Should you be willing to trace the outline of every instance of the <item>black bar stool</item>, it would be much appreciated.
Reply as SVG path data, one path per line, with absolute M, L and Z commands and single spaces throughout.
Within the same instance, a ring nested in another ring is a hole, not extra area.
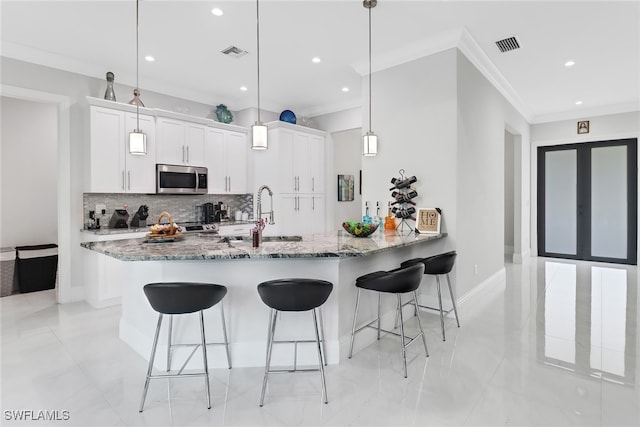
M 448 314 L 453 310 L 456 318 L 457 326 L 460 327 L 455 297 L 453 293 L 449 275 L 454 265 L 455 261 L 457 255 L 455 251 L 445 253 L 425 258 L 417 258 L 408 260 L 402 263 L 400 267 L 404 267 L 421 263 L 425 266 L 424 275 L 435 275 L 436 279 L 439 308 L 435 308 L 418 304 L 418 307 L 434 310 L 439 310 L 442 332 L 443 342 L 445 339 L 444 316 Z M 446 277 L 453 307 L 452 310 L 444 311 L 442 305 L 441 288 L 439 275 L 445 275 Z M 416 307 L 416 316 L 419 310 Z M 405 305 L 409 303 L 408 301 Z
M 402 354 L 404 377 L 407 378 L 406 355 L 406 347 L 410 345 L 415 339 L 421 335 L 426 356 L 429 356 L 425 335 L 418 316 L 418 322 L 420 333 L 413 337 L 405 337 L 402 310 L 401 294 L 412 292 L 415 306 L 417 310 L 417 296 L 415 291 L 419 287 L 423 274 L 424 266 L 419 263 L 406 267 L 393 270 L 387 272 L 383 271 L 374 272 L 357 278 L 355 284 L 358 289 L 356 299 L 355 310 L 351 336 L 350 348 L 348 357 L 352 358 L 353 347 L 355 334 L 367 327 L 377 329 L 377 338 L 380 339 L 380 331 L 381 331 L 401 337 Z M 392 293 L 397 295 L 397 308 L 400 313 L 400 321 L 401 333 L 398 334 L 392 331 L 381 329 L 380 324 L 380 297 L 381 293 Z M 358 311 L 360 292 L 361 288 L 378 292 L 378 314 L 377 318 L 361 327 L 356 330 L 357 317 Z M 371 326 L 377 321 L 377 326 Z M 408 338 L 408 342 L 404 341 Z
M 159 313 L 142 399 L 139 412 L 143 411 L 150 380 L 158 378 L 171 378 L 204 376 L 206 388 L 208 406 L 210 410 L 211 404 L 210 389 L 206 346 L 213 344 L 225 344 L 229 368 L 231 368 L 230 356 L 223 307 L 220 303 L 224 339 L 224 343 L 207 343 L 205 336 L 203 311 L 219 303 L 227 293 L 227 288 L 221 285 L 205 283 L 177 282 L 162 282 L 160 283 L 151 283 L 144 286 L 144 292 L 153 309 Z M 152 375 L 153 366 L 162 322 L 164 315 L 170 315 L 169 337 L 167 355 L 167 372 L 170 372 L 170 364 L 171 348 L 178 346 L 194 346 L 193 350 L 178 372 L 173 374 Z M 201 335 L 201 343 L 195 344 L 171 344 L 172 324 L 172 316 L 178 314 L 185 314 L 199 312 Z M 204 370 L 200 373 L 182 373 L 186 365 L 195 353 L 198 347 L 202 347 Z
M 323 363 L 324 359 L 318 327 L 316 311 L 328 298 L 333 288 L 333 284 L 327 281 L 310 279 L 293 278 L 289 279 L 278 279 L 261 283 L 256 287 L 262 300 L 271 310 L 269 326 L 265 371 L 260 401 L 260 406 L 263 406 L 268 377 L 269 373 L 307 372 L 320 370 L 324 403 L 328 403 Z M 315 329 L 315 340 L 280 341 L 274 340 L 277 316 L 279 311 L 292 312 L 308 311 L 311 310 Z M 275 370 L 270 369 L 272 350 L 274 343 L 294 343 L 294 370 L 283 369 Z M 317 346 L 319 362 L 319 369 L 297 369 L 296 359 L 297 355 L 297 343 L 304 343 L 315 342 Z

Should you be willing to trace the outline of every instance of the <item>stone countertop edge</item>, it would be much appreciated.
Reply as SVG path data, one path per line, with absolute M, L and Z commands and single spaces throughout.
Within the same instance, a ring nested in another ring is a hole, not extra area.
M 135 228 L 113 228 L 103 227 L 99 229 L 92 229 L 84 228 L 79 231 L 89 234 L 98 235 L 115 235 L 122 234 L 124 235 L 133 233 L 146 232 L 150 232 L 150 227 L 153 223 L 145 227 Z M 253 224 L 256 222 L 252 220 L 242 220 L 238 221 L 229 221 L 212 223 L 219 227 L 222 226 L 231 226 L 249 224 Z
M 160 261 L 183 260 L 211 260 L 305 258 L 343 258 L 364 256 L 446 237 L 447 233 L 429 235 L 412 233 L 407 235 L 387 234 L 380 236 L 364 238 L 353 237 L 343 231 L 339 231 L 320 235 L 303 236 L 303 240 L 298 242 L 264 242 L 259 248 L 253 248 L 250 242 L 220 243 L 217 238 L 189 235 L 180 241 L 163 243 L 146 243 L 143 238 L 81 243 L 81 247 L 124 261 Z

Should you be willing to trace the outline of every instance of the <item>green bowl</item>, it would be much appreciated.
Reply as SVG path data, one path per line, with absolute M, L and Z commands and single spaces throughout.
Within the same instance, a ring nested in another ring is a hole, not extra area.
M 378 224 L 370 223 L 372 224 L 364 224 L 360 222 L 354 221 L 346 221 L 342 223 L 342 226 L 347 232 L 356 237 L 367 237 L 376 231 L 378 227 Z

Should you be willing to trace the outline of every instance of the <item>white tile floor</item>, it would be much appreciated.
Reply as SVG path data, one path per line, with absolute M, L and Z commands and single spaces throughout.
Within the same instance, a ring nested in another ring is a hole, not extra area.
M 640 425 L 639 352 L 638 268 L 537 258 L 522 266 L 507 264 L 507 286 L 488 290 L 459 307 L 462 327 L 457 330 L 453 318 L 446 320 L 447 342 L 441 342 L 438 316 L 426 312 L 424 316 L 431 356 L 425 360 L 420 344 L 409 347 L 409 379 L 403 379 L 398 341 L 390 336 L 358 353 L 349 361 L 327 369 L 329 405 L 322 404 L 318 373 L 272 376 L 264 408 L 258 407 L 262 368 L 215 369 L 211 372 L 212 410 L 206 410 L 202 378 L 152 382 L 144 413 L 137 413 L 147 363 L 118 338 L 119 307 L 96 310 L 83 303 L 56 305 L 51 291 L 1 298 L 1 389 L 2 425 L 149 426 L 174 425 L 374 426 L 479 425 L 487 426 L 510 425 Z M 68 421 L 13 421 L 10 414 L 19 410 L 69 411 Z M 415 318 L 410 318 L 406 325 L 415 327 Z

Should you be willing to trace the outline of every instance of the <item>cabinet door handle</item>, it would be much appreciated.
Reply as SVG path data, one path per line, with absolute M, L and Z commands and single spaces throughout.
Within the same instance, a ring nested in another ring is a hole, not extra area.
M 126 171 L 122 170 L 122 190 L 125 190 L 125 172 Z
M 189 151 L 189 147 L 187 144 L 186 149 L 186 153 L 187 163 L 191 162 L 190 161 Z
M 315 192 L 315 179 L 316 178 L 312 177 L 312 192 Z
M 315 198 L 316 197 L 312 196 L 312 210 L 315 210 Z
M 128 185 L 128 190 L 131 190 L 131 176 L 130 171 L 131 170 L 127 171 L 128 184 L 127 187 Z
M 229 175 L 228 180 L 228 191 L 231 192 L 231 178 Z
M 182 162 L 185 163 L 185 147 L 183 144 L 182 149 Z

